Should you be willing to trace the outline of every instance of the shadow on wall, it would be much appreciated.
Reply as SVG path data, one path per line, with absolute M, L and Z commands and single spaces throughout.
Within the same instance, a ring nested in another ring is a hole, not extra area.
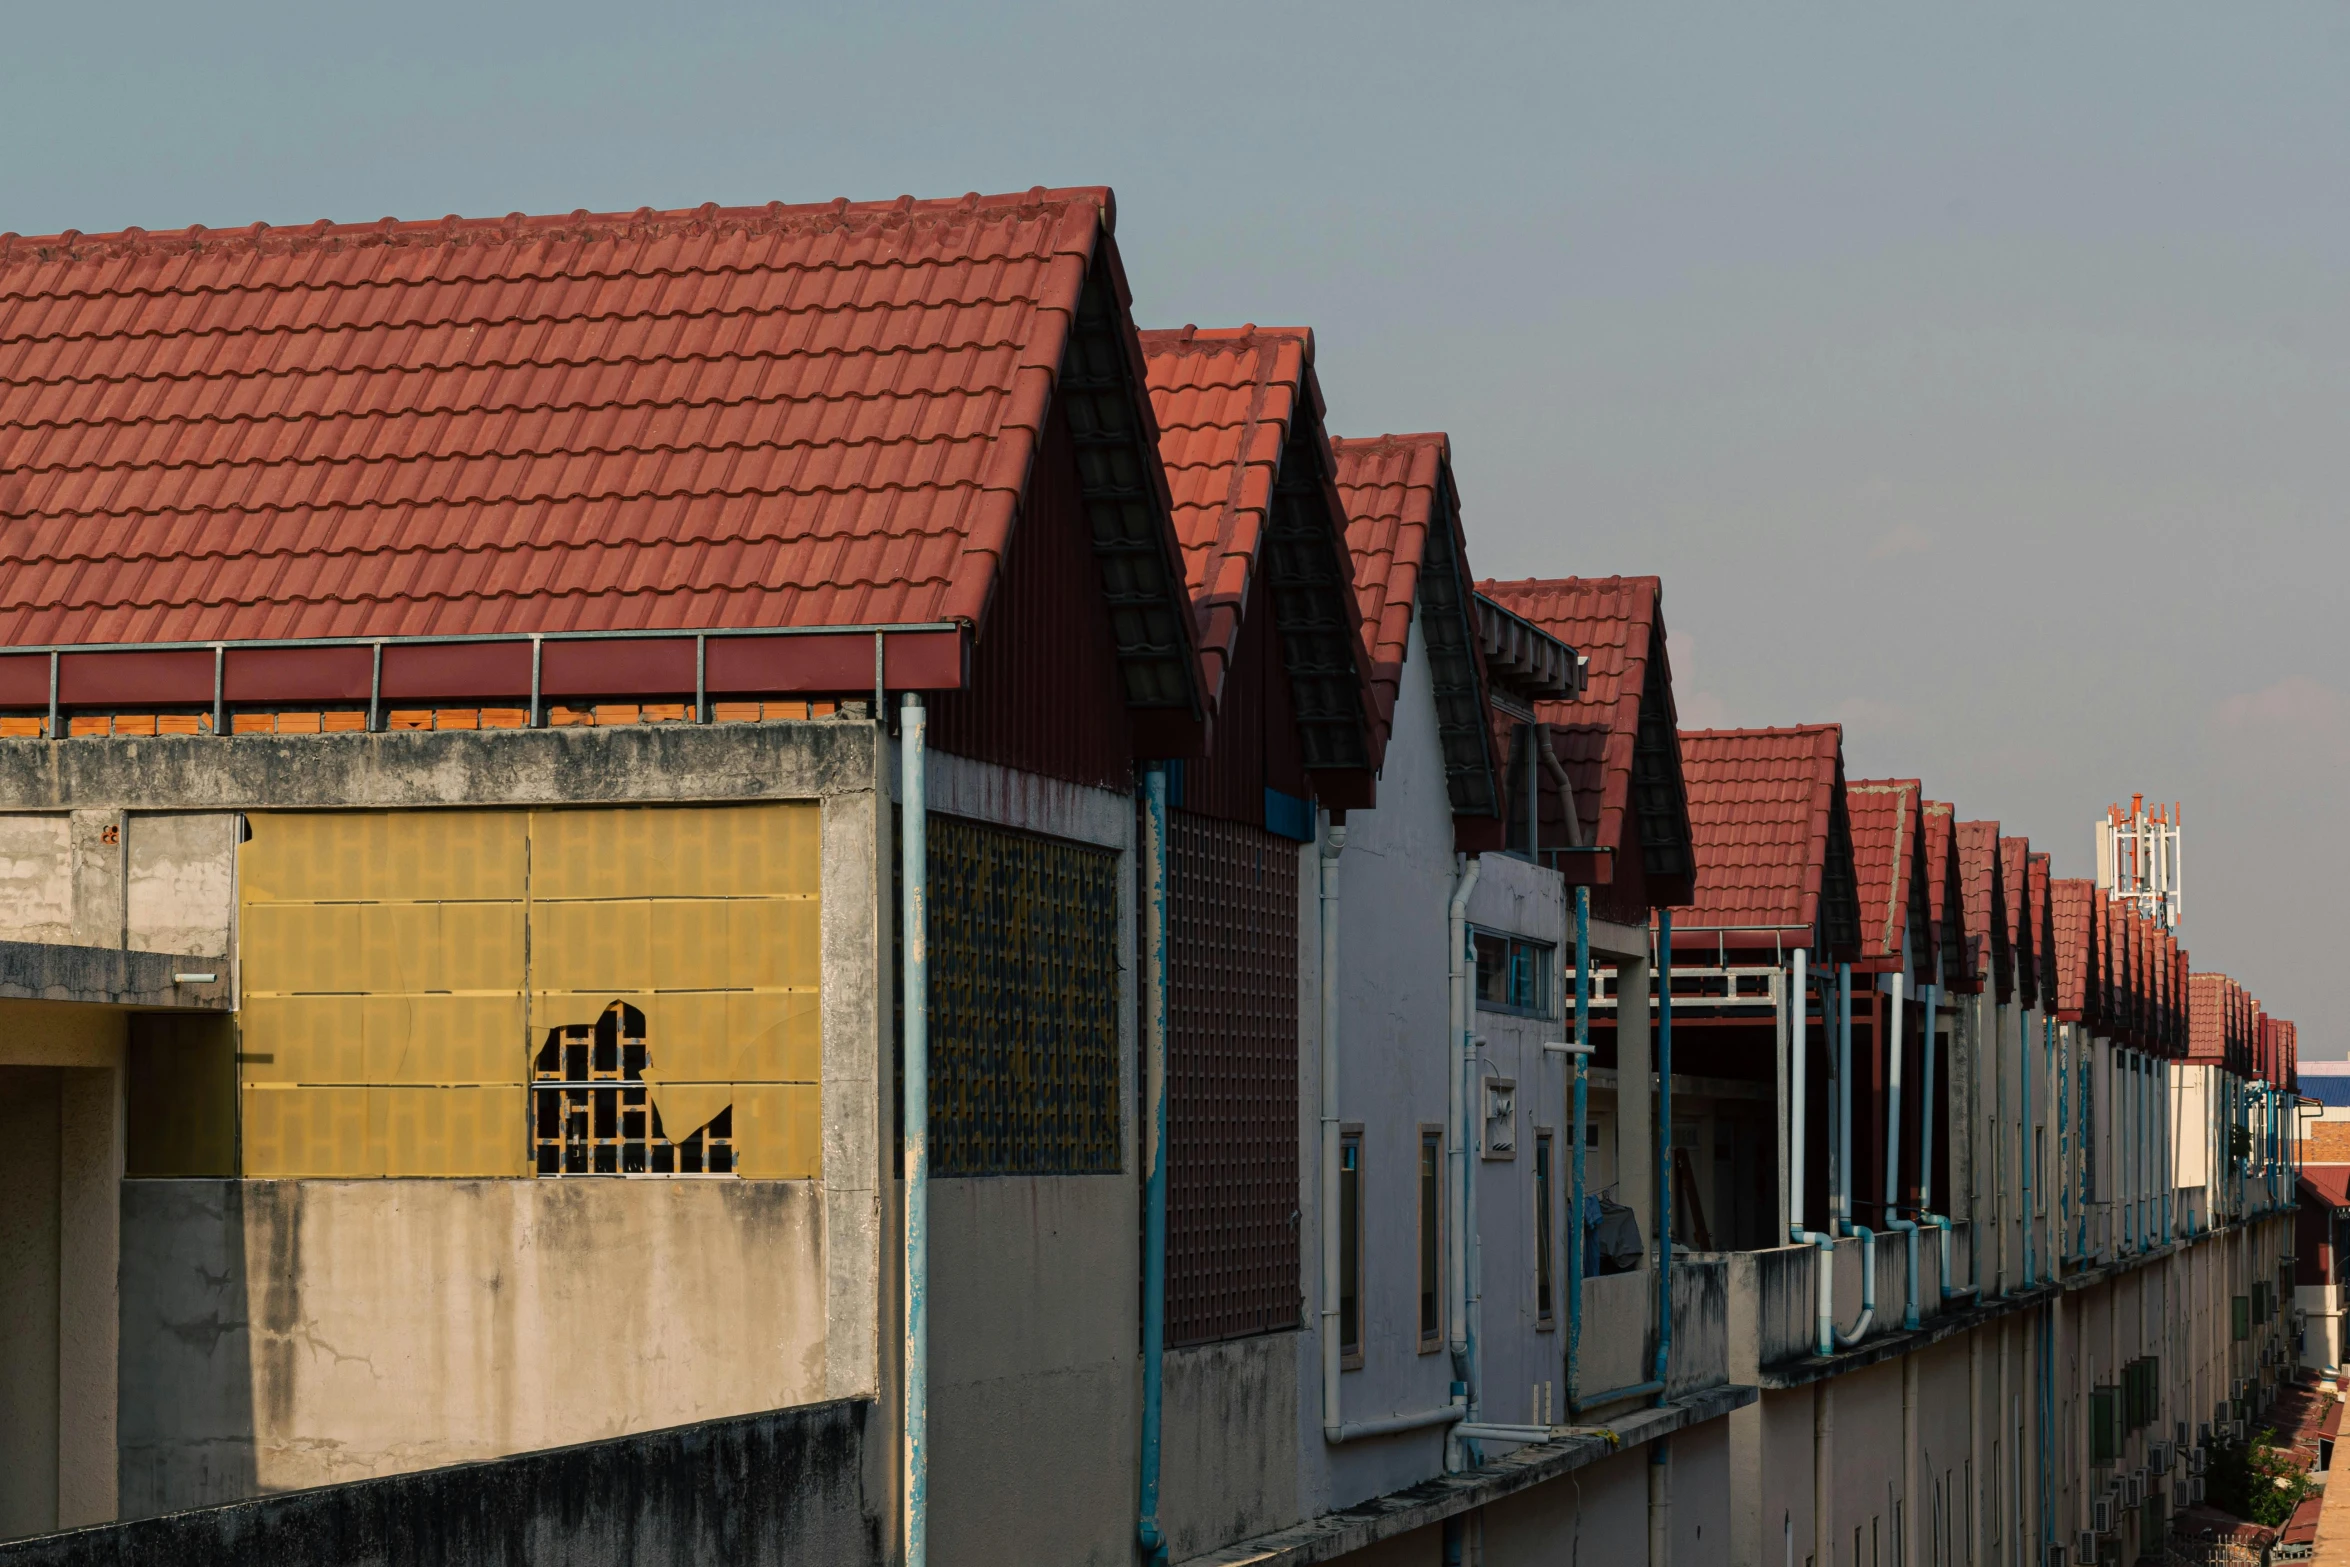
M 882 1523 L 865 1490 L 865 1447 L 874 1405 L 862 1399 L 799 1407 L 488 1461 L 326 1487 L 0 1545 L 0 1567 L 238 1567 L 261 1560 L 285 1567 L 338 1567 L 363 1560 L 389 1567 L 497 1567 L 520 1561 L 586 1564 L 725 1561 L 733 1567 L 851 1567 L 882 1562 Z

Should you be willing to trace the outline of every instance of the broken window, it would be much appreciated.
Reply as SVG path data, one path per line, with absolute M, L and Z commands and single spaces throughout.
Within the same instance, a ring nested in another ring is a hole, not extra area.
M 535 1171 L 541 1175 L 732 1174 L 731 1104 L 676 1142 L 669 1140 L 645 1074 L 651 1063 L 644 1012 L 614 1001 L 594 1023 L 565 1025 L 550 1030 L 534 1064 L 533 1142 Z

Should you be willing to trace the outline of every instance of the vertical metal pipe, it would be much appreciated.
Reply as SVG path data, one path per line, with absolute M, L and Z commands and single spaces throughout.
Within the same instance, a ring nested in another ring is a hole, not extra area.
M 1469 1032 L 1473 1011 L 1467 905 L 1481 872 L 1481 858 L 1466 857 L 1448 905 L 1448 939 L 1450 963 L 1447 1021 L 1448 1112 L 1447 1159 L 1450 1179 L 1448 1260 L 1450 1265 L 1448 1338 L 1456 1381 L 1469 1381 L 1467 1205 L 1467 1148 L 1472 1107 L 1469 1102 L 1470 1045 Z
M 1567 1409 L 1577 1410 L 1579 1393 L 1579 1347 L 1586 1228 L 1583 1211 L 1586 1199 L 1587 1069 L 1590 1051 L 1589 1016 L 1591 977 L 1589 938 L 1590 887 L 1579 885 L 1575 890 L 1575 963 L 1572 1187 L 1568 1275 L 1569 1325 L 1566 1376 Z
M 2022 1264 L 2023 1286 L 2028 1289 L 2036 1285 L 2035 1215 L 2033 1197 L 2034 1162 L 2032 1144 L 2031 1083 L 2033 1068 L 2028 1038 L 2019 1038 L 2020 1126 L 2019 1136 L 2022 1167 Z
M 902 1525 L 905 1567 L 925 1567 L 927 1532 L 927 1183 L 930 1157 L 927 1143 L 928 1033 L 926 715 L 920 695 L 906 692 L 901 713 L 901 799 L 904 1100 L 904 1300 L 902 1474 Z M 537 695 L 537 641 L 533 642 L 533 702 Z
M 1852 1153 L 1851 1148 L 1852 1118 L 1852 1057 L 1851 965 L 1841 963 L 1838 976 L 1837 1065 L 1838 1098 L 1837 1173 L 1832 1232 L 1851 1234 Z
M 707 636 L 698 634 L 694 637 L 695 663 L 695 691 L 694 722 L 700 724 L 709 722 L 710 716 L 707 695 Z M 874 709 L 877 719 L 884 711 L 883 696 L 877 679 Z
M 541 637 L 534 635 L 531 640 L 529 709 L 527 715 L 527 726 L 533 728 L 540 727 L 542 720 L 542 690 L 543 644 Z M 880 717 L 877 709 L 876 722 L 880 722 Z
M 1143 960 L 1145 1035 L 1143 1334 L 1143 1400 L 1137 1537 L 1147 1564 L 1164 1563 L 1168 1547 L 1157 1518 L 1160 1489 L 1167 1234 L 1168 1026 L 1169 909 L 1167 771 L 1164 762 L 1153 762 L 1144 771 L 1143 851 L 1144 903 Z
M 1785 1226 L 1788 1241 L 1799 1244 L 1804 1240 L 1804 1160 L 1806 1141 L 1806 1110 L 1809 994 L 1807 969 L 1808 949 L 1796 948 L 1792 956 L 1792 976 L 1788 984 L 1787 1006 L 1783 1009 L 1787 1119 L 1782 1135 L 1782 1161 L 1787 1199 Z
M 1670 907 L 1659 910 L 1659 1002 L 1657 1063 L 1656 1205 L 1658 1321 L 1652 1379 L 1660 1384 L 1655 1399 L 1660 1406 L 1666 1401 L 1672 1330 L 1672 1224 L 1674 1201 L 1671 1173 L 1672 1041 L 1673 997 L 1672 913 Z
M 382 681 L 383 644 L 379 642 L 372 645 L 371 674 L 371 683 L 367 724 L 370 732 L 379 731 L 382 725 L 381 701 Z
M 60 720 L 60 653 L 53 649 L 49 654 L 48 677 L 48 736 L 53 740 L 63 738 Z
M 213 728 L 216 735 L 227 733 L 225 709 L 225 647 L 216 643 L 213 649 L 214 656 L 213 703 Z

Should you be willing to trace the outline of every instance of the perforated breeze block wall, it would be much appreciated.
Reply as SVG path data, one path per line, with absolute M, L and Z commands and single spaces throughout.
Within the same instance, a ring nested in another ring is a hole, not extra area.
M 813 1178 L 819 1174 L 819 807 L 814 805 L 254 814 L 240 858 L 240 1170 L 248 1177 L 524 1176 L 531 1173 L 531 1065 L 549 1030 L 594 1021 L 615 1000 L 645 1012 L 652 1100 L 677 1138 L 731 1105 L 738 1177 Z

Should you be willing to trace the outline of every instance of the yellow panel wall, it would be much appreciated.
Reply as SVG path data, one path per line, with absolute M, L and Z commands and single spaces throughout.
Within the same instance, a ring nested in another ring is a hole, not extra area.
M 645 1012 L 651 1093 L 675 1137 L 731 1103 L 739 1175 L 798 1179 L 820 1174 L 820 810 L 813 804 L 747 806 L 254 814 L 240 865 L 242 986 L 238 1064 L 242 1170 L 249 1176 L 517 1176 L 529 1174 L 531 1064 L 549 1029 L 592 1022 L 615 1000 Z

